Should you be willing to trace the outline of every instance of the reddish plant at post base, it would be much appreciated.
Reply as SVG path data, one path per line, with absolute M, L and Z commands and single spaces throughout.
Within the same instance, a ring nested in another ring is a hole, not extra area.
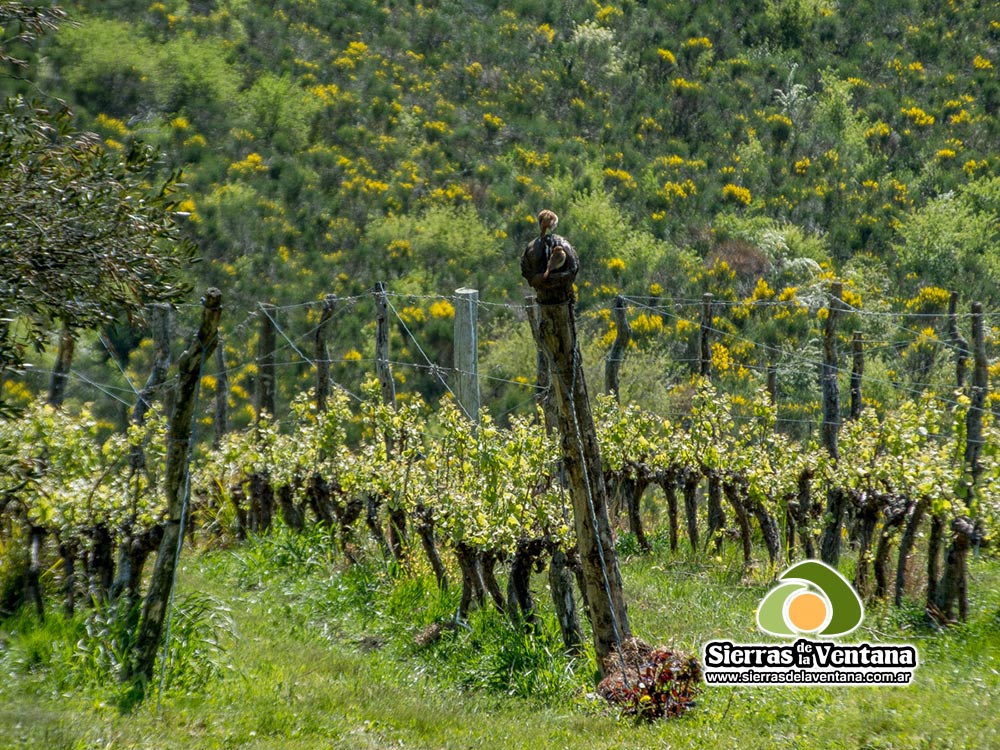
M 599 684 L 597 691 L 607 702 L 620 706 L 623 715 L 652 720 L 679 716 L 694 705 L 694 700 L 701 687 L 702 670 L 698 660 L 689 655 L 663 647 L 650 650 L 646 648 L 629 649 L 626 642 L 621 660 L 616 653 L 608 657 L 609 664 L 613 660 L 624 661 L 626 668 L 622 671 L 621 664 Z

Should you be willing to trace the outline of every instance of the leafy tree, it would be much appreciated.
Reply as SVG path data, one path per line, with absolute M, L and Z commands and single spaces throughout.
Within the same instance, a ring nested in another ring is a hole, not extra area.
M 21 365 L 27 347 L 44 348 L 46 335 L 56 321 L 71 329 L 98 326 L 122 315 L 134 320 L 149 302 L 175 299 L 187 291 L 180 278 L 190 248 L 177 238 L 173 194 L 178 177 L 177 173 L 151 187 L 148 174 L 157 166 L 157 151 L 136 141 L 120 151 L 104 148 L 95 135 L 75 130 L 72 114 L 64 106 L 50 107 L 16 96 L 7 98 L 0 115 L 0 193 L 6 210 L 0 233 L 0 372 Z M 17 3 L 0 3 L 0 24 L 22 28 L 14 38 L 20 42 L 31 41 L 41 32 L 52 29 L 62 16 L 25 8 Z M 2 46 L 0 56 L 10 62 L 7 46 Z

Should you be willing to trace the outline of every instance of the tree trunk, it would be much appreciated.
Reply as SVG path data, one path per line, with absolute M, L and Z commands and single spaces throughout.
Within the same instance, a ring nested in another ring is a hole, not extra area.
M 847 504 L 848 496 L 840 487 L 829 487 L 827 495 L 827 516 L 828 520 L 824 528 L 821 540 L 821 560 L 835 569 L 839 562 L 841 547 L 841 538 L 844 516 Z
M 744 568 L 750 568 L 752 561 L 752 538 L 750 525 L 746 510 L 741 497 L 741 492 L 734 481 L 728 481 L 723 484 L 724 495 L 732 505 L 740 532 L 743 554 Z
M 895 516 L 890 517 L 883 532 L 883 537 L 888 539 L 888 533 L 893 525 L 898 525 L 905 521 L 906 526 L 900 541 L 897 563 L 894 592 L 894 602 L 897 607 L 901 606 L 906 586 L 907 571 L 910 564 L 912 551 L 916 541 L 918 528 L 929 505 L 930 501 L 928 497 L 922 497 L 917 501 L 908 503 L 905 512 L 898 513 L 899 520 L 894 523 Z M 885 593 L 877 591 L 878 596 Z
M 416 531 L 436 579 L 438 587 L 441 591 L 447 590 L 448 584 L 446 567 L 442 561 L 435 542 L 435 532 L 433 512 L 420 503 L 415 510 L 416 526 Z
M 565 649 L 568 654 L 579 655 L 583 650 L 583 637 L 577 612 L 574 591 L 574 575 L 568 564 L 567 557 L 561 549 L 555 549 L 552 553 L 549 568 L 549 586 Z
M 49 393 L 47 403 L 52 406 L 58 408 L 62 406 L 65 396 L 65 392 L 75 350 L 75 335 L 69 327 L 64 325 L 60 334 L 58 351 L 51 376 Z
M 676 472 L 673 470 L 669 470 L 662 475 L 658 482 L 664 493 L 667 505 L 668 512 L 669 542 L 671 552 L 676 552 L 678 545 L 678 505 L 676 492 L 677 488 Z
M 864 598 L 869 595 L 870 565 L 869 556 L 874 542 L 875 530 L 879 518 L 878 497 L 872 493 L 864 493 L 858 502 L 859 540 L 859 547 L 854 580 L 854 587 L 858 594 Z
M 937 594 L 940 565 L 940 557 L 943 538 L 944 520 L 940 513 L 933 513 L 931 517 L 931 526 L 928 538 L 927 561 L 927 587 L 926 598 L 927 604 L 937 607 Z
M 686 519 L 687 531 L 692 550 L 697 553 L 699 540 L 697 509 L 697 490 L 701 480 L 700 472 L 686 468 L 683 472 L 683 490 Z
M 722 548 L 723 534 L 726 524 L 726 518 L 722 503 L 722 482 L 717 470 L 711 469 L 705 472 L 707 479 L 708 534 L 706 540 L 706 546 L 714 542 L 714 548 L 717 554 Z
M 485 598 L 485 588 L 482 578 L 479 556 L 474 549 L 463 544 L 457 544 L 455 550 L 456 557 L 462 574 L 462 589 L 460 601 L 456 617 L 460 621 L 466 621 L 473 604 L 481 606 Z
M 975 531 L 972 521 L 965 517 L 958 517 L 952 523 L 952 538 L 945 556 L 944 570 L 936 592 L 936 604 L 940 612 L 949 620 L 953 619 L 956 600 L 959 608 L 958 617 L 963 623 L 968 617 L 967 584 L 967 557 Z
M 75 610 L 76 588 L 76 551 L 72 544 L 60 542 L 58 549 L 63 568 L 63 610 L 66 616 L 72 617 Z
M 44 620 L 44 603 L 40 580 L 43 567 L 42 556 L 42 548 L 47 532 L 43 527 L 32 525 L 29 532 L 29 554 L 27 574 L 25 580 L 25 601 L 30 604 L 34 604 L 36 613 L 40 619 Z

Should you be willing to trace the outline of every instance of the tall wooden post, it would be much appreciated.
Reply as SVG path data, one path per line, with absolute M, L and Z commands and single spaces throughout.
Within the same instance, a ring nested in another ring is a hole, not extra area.
M 536 402 L 542 409 L 547 432 L 551 433 L 557 429 L 557 422 L 553 400 L 551 376 L 549 369 L 549 364 L 542 347 L 539 330 L 540 313 L 535 294 L 531 293 L 525 295 L 526 308 L 530 327 L 536 347 Z
M 766 389 L 772 405 L 776 406 L 778 402 L 778 390 L 777 367 L 772 360 L 768 365 L 766 373 Z
M 202 320 L 196 335 L 177 362 L 178 377 L 176 403 L 169 423 L 164 484 L 166 516 L 156 562 L 145 600 L 131 664 L 125 678 L 138 680 L 142 690 L 152 677 L 157 650 L 160 646 L 164 623 L 174 584 L 174 576 L 183 538 L 183 525 L 189 482 L 189 461 L 192 447 L 191 443 L 197 395 L 205 360 L 210 357 L 217 343 L 218 325 L 221 313 L 221 291 L 211 287 L 204 296 Z
M 576 252 L 565 239 L 556 234 L 534 240 L 526 247 L 521 259 L 521 272 L 536 292 L 539 306 L 539 337 L 553 376 L 562 454 L 573 504 L 578 551 L 582 567 L 597 659 L 603 671 L 605 661 L 631 634 L 618 561 L 610 526 L 601 460 L 575 330 L 573 283 L 580 266 Z M 551 260 L 557 253 L 562 261 L 556 266 Z
M 824 325 L 824 357 L 820 374 L 823 402 L 822 443 L 834 461 L 839 459 L 838 436 L 840 426 L 838 368 L 838 354 L 836 336 L 836 325 L 839 314 L 842 294 L 842 284 L 838 281 L 832 284 L 827 316 Z M 821 559 L 833 568 L 838 565 L 841 546 L 841 532 L 847 497 L 840 487 L 832 487 L 828 490 L 826 521 L 821 538 Z
M 477 326 L 479 294 L 477 290 L 466 288 L 461 288 L 455 291 L 454 344 L 454 368 L 456 372 L 456 387 L 455 392 L 460 406 L 473 423 L 479 423 L 480 403 L 480 396 L 478 372 L 478 345 Z
M 612 309 L 612 318 L 616 326 L 616 337 L 605 362 L 605 388 L 606 392 L 613 395 L 616 401 L 620 401 L 620 368 L 632 334 L 626 312 L 625 299 L 620 295 L 616 295 Z
M 864 348 L 863 335 L 861 331 L 855 331 L 852 341 L 852 368 L 850 386 L 851 403 L 850 410 L 850 417 L 853 421 L 859 418 L 863 410 L 862 387 L 864 368 Z
M 390 338 L 388 293 L 384 282 L 377 282 L 375 286 L 376 328 L 375 354 L 377 375 L 380 385 L 383 403 L 394 410 L 397 408 L 395 388 L 390 361 Z M 398 563 L 402 563 L 404 558 L 404 549 L 406 542 L 406 513 L 404 508 L 389 506 L 389 546 L 394 560 Z M 384 434 L 387 457 L 391 457 L 395 448 L 390 435 Z M 369 516 L 373 506 L 369 505 Z
M 830 456 L 835 460 L 839 457 L 838 444 L 838 436 L 841 423 L 840 412 L 838 373 L 837 322 L 839 316 L 842 293 L 842 283 L 836 280 L 832 285 L 823 334 L 824 357 L 820 377 L 823 401 L 822 442 Z
M 959 619 L 966 621 L 968 614 L 967 579 L 967 554 L 982 537 L 978 522 L 965 513 L 951 521 L 951 536 L 945 555 L 943 572 L 935 592 L 937 606 L 946 618 L 951 618 L 957 600 Z M 970 404 L 966 419 L 966 446 L 964 460 L 972 478 L 972 490 L 976 491 L 976 484 L 982 469 L 980 461 L 984 444 L 983 429 L 983 416 L 988 387 L 988 361 L 986 357 L 983 308 L 981 303 L 975 302 L 972 306 L 972 339 L 973 369 L 970 393 Z
M 156 548 L 161 532 L 158 528 L 135 533 L 136 511 L 140 494 L 145 491 L 138 482 L 132 483 L 146 466 L 146 457 L 143 443 L 137 443 L 130 448 L 130 491 L 135 492 L 132 509 L 122 522 L 122 539 L 118 547 L 117 572 L 108 592 L 111 600 L 115 601 L 124 596 L 130 603 L 138 600 L 144 566 L 148 557 Z M 154 345 L 154 361 L 145 385 L 138 395 L 130 420 L 132 425 L 141 426 L 145 423 L 148 412 L 166 380 L 171 361 L 170 342 L 172 334 L 173 310 L 169 304 L 157 303 L 149 307 L 149 329 Z
M 325 296 L 320 320 L 315 332 L 315 356 L 317 381 L 316 390 L 316 402 L 317 410 L 321 412 L 326 411 L 326 403 L 329 393 L 329 375 L 330 363 L 327 345 L 327 333 L 337 302 L 337 296 L 332 294 Z
M 376 365 L 376 372 L 380 385 L 384 403 L 395 409 L 396 405 L 395 387 L 390 364 L 388 299 L 385 282 L 375 282 L 376 329 L 375 355 Z
M 215 405 L 213 425 L 214 427 L 213 448 L 219 448 L 223 438 L 228 431 L 228 405 L 230 387 L 229 383 L 228 368 L 225 356 L 225 349 L 224 342 L 220 341 L 215 351 L 215 368 L 216 376 Z
M 699 374 L 706 378 L 711 378 L 711 363 L 712 359 L 711 350 L 712 312 L 712 304 L 714 297 L 710 292 L 703 294 L 699 342 L 700 342 L 700 367 Z
M 957 312 L 958 292 L 952 292 L 949 299 L 948 316 L 948 326 L 949 342 L 954 350 L 956 374 L 956 388 L 964 388 L 968 358 L 971 354 L 967 340 L 961 334 L 958 325 Z
M 575 575 L 565 551 L 556 547 L 552 552 L 549 567 L 549 584 L 551 596 L 567 653 L 577 654 L 582 650 L 583 638 L 574 593 L 574 583 Z M 533 293 L 525 296 L 528 318 L 536 348 L 536 401 L 542 409 L 547 434 L 551 434 L 558 429 L 558 421 L 553 404 L 551 374 L 540 336 L 539 327 L 540 315 L 536 297 Z M 565 477 L 559 476 L 557 481 L 563 482 Z
M 971 471 L 974 483 L 981 472 L 980 459 L 984 443 L 983 432 L 983 419 L 985 403 L 988 387 L 988 361 L 986 355 L 983 310 L 981 302 L 975 302 L 972 306 L 972 338 L 973 370 L 970 394 L 971 401 L 966 420 L 966 439 L 965 462 Z
M 268 413 L 271 417 L 275 417 L 276 401 L 276 364 L 275 360 L 276 332 L 273 317 L 275 313 L 275 306 L 263 302 L 259 306 L 261 311 L 258 347 L 257 368 L 257 388 L 256 392 L 257 422 L 263 413 Z

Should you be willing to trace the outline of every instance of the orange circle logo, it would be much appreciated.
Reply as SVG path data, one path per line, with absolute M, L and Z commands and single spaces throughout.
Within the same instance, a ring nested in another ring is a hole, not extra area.
M 787 622 L 794 629 L 804 633 L 817 631 L 823 626 L 828 618 L 829 610 L 827 603 L 823 597 L 810 591 L 803 591 L 789 598 L 787 606 Z

